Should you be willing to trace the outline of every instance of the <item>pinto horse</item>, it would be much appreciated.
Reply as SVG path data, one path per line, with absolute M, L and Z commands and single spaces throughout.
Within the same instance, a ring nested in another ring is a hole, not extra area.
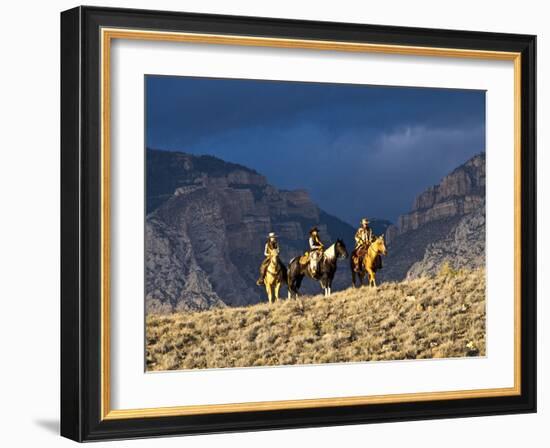
M 363 286 L 363 278 L 368 274 L 369 285 L 376 287 L 376 271 L 380 269 L 381 265 L 381 255 L 388 255 L 383 236 L 379 236 L 370 244 L 365 254 L 358 260 L 356 260 L 357 257 L 352 256 L 350 261 L 353 287 L 357 287 L 356 282 L 356 275 L 359 279 L 359 286 Z
M 319 262 L 319 266 L 316 272 L 312 273 L 309 264 L 305 265 L 300 263 L 300 257 L 295 257 L 290 261 L 288 269 L 288 298 L 298 297 L 299 291 L 303 278 L 307 276 L 312 279 L 319 281 L 325 297 L 330 296 L 332 284 L 337 267 L 337 259 L 348 258 L 348 253 L 344 243 L 340 238 L 336 242 L 325 250 Z

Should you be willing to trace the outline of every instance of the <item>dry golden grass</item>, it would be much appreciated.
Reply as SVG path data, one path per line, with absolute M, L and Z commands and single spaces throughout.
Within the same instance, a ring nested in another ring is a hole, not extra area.
M 445 266 L 435 278 L 424 278 L 396 283 L 386 283 L 376 288 L 351 289 L 335 293 L 328 299 L 318 296 L 294 300 L 283 300 L 271 306 L 267 303 L 237 308 L 221 308 L 198 312 L 148 316 L 146 320 L 146 358 L 148 370 L 164 370 L 285 365 L 300 364 L 481 356 L 485 356 L 485 270 L 455 271 Z

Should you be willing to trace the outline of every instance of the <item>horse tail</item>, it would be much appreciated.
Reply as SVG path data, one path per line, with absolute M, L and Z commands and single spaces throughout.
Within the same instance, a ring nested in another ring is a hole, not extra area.
M 291 292 L 295 293 L 294 284 L 295 282 L 293 272 L 293 266 L 295 262 L 296 257 L 295 257 L 291 259 L 289 263 L 288 268 L 286 271 L 286 281 L 288 288 Z
M 354 249 L 351 254 L 349 258 L 350 264 L 350 268 L 352 272 L 358 272 L 361 270 L 361 266 L 363 262 L 363 261 L 362 257 L 360 257 L 357 249 Z
M 286 281 L 288 288 L 293 294 L 297 294 L 299 289 L 301 285 L 301 281 L 302 277 L 299 270 L 299 257 L 294 257 L 290 262 L 286 271 Z
M 282 263 L 281 264 L 281 282 L 284 283 L 289 284 L 288 274 L 288 270 L 286 266 Z

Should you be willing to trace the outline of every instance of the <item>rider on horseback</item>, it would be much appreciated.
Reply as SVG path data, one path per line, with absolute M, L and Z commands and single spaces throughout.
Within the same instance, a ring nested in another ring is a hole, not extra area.
M 271 256 L 279 252 L 279 247 L 276 234 L 273 232 L 269 232 L 267 240 L 264 247 L 264 254 L 265 258 L 262 263 L 260 267 L 260 275 L 256 283 L 260 286 L 264 284 L 264 280 L 269 264 Z
M 318 270 L 319 264 L 323 254 L 324 249 L 324 245 L 320 239 L 319 234 L 319 230 L 315 225 L 309 232 L 309 251 L 306 252 L 302 258 L 301 261 L 304 266 L 310 263 L 310 267 L 312 275 L 315 276 Z
M 369 220 L 366 218 L 362 218 L 360 226 L 356 232 L 355 237 L 355 246 L 354 250 L 352 254 L 352 260 L 356 265 L 367 251 L 369 246 L 372 242 L 374 238 L 372 229 L 369 226 Z
M 361 220 L 361 225 L 356 232 L 355 237 L 355 247 L 356 251 L 363 247 L 368 248 L 373 239 L 373 234 L 372 230 L 369 226 L 369 221 L 366 217 Z

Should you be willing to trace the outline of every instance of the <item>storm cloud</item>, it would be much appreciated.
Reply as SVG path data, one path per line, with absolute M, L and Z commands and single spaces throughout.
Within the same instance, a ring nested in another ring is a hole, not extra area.
M 146 141 L 149 148 L 189 152 L 195 154 L 208 154 L 252 168 L 265 175 L 270 183 L 282 189 L 306 188 L 323 209 L 354 225 L 363 215 L 393 220 L 407 211 L 416 195 L 472 156 L 485 150 L 485 91 L 269 81 L 155 76 L 146 76 Z

